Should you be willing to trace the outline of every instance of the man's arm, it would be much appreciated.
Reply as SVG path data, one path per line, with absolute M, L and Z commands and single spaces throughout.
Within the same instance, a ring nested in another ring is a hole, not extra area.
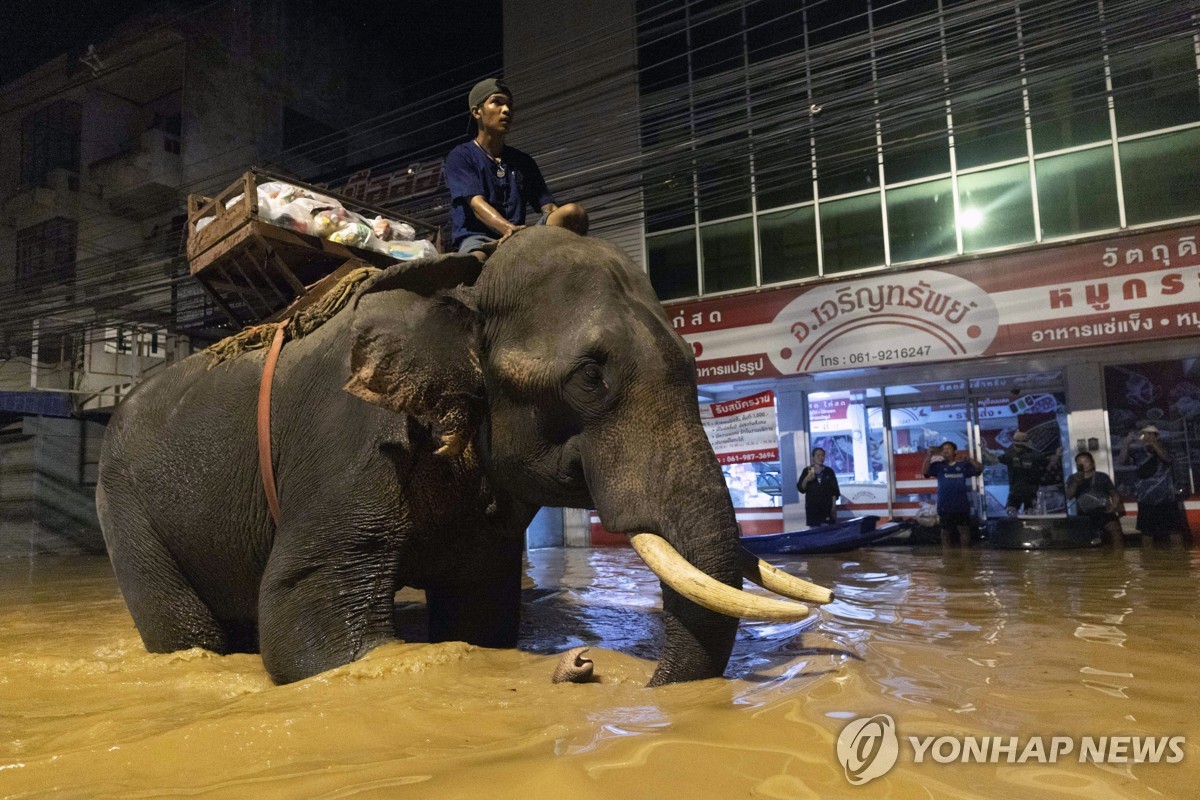
M 1117 458 L 1118 464 L 1125 464 L 1129 463 L 1129 448 L 1137 432 L 1131 431 L 1122 439 L 1120 452 Z
M 922 472 L 925 478 L 929 478 L 936 477 L 931 472 L 932 465 L 931 460 L 934 454 L 933 450 L 927 450 L 922 465 Z
M 470 199 L 470 208 L 478 220 L 498 234 L 503 239 L 525 226 L 518 226 L 511 223 L 480 195 L 476 195 Z

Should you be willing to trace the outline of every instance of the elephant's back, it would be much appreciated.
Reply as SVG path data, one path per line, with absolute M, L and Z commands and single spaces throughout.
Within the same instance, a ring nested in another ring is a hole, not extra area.
M 196 354 L 140 385 L 115 412 L 105 435 L 100 467 L 100 486 L 107 508 L 101 521 L 110 547 L 124 535 L 152 535 L 163 540 L 191 584 L 208 588 L 203 599 L 222 617 L 241 620 L 254 613 L 258 585 L 270 546 L 272 531 L 258 472 L 256 410 L 258 387 L 264 361 L 263 351 L 258 350 L 210 367 L 208 354 Z M 117 520 L 137 520 L 140 524 L 119 526 Z

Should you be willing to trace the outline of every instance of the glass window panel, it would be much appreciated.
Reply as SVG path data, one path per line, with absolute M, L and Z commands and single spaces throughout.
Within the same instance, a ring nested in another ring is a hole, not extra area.
M 699 290 L 696 260 L 695 229 L 690 229 L 647 238 L 646 241 L 650 280 L 659 299 L 664 301 L 677 298 L 699 295 Z
M 1119 227 L 1119 214 L 1115 176 L 1111 145 L 1037 160 L 1035 166 L 1038 191 L 1040 219 L 1043 237 L 1056 237 L 1097 230 Z
M 694 223 L 694 191 L 692 173 L 692 155 L 689 149 L 679 150 L 679 145 L 689 136 L 688 127 L 669 111 L 647 113 L 643 118 L 641 133 L 643 154 L 649 165 L 642 177 L 647 231 L 660 231 Z
M 802 57 L 804 45 L 804 26 L 803 7 L 794 0 L 758 0 L 745 6 L 746 22 L 746 38 L 748 57 L 751 64 L 794 54 L 798 57 Z
M 762 280 L 764 284 L 817 276 L 819 273 L 814 209 L 811 205 L 758 216 Z
M 889 38 L 876 33 L 876 73 L 882 135 L 885 178 L 889 184 L 949 173 L 950 166 L 942 58 L 939 47 L 912 47 L 912 30 L 907 27 Z
M 692 3 L 689 10 L 691 26 L 692 66 L 694 81 L 743 67 L 742 15 L 741 8 L 736 6 L 730 11 L 728 0 L 700 0 Z
M 663 4 L 649 4 L 639 3 L 638 20 L 638 61 L 640 90 L 645 93 L 686 85 L 688 81 L 688 42 L 684 7 L 671 8 Z
M 1011 8 L 984 15 L 974 3 L 946 12 L 946 36 L 957 166 L 964 169 L 1023 156 L 1027 153 L 1024 126 L 1024 111 L 1015 16 Z
M 864 45 L 869 31 L 868 4 L 867 0 L 838 0 L 834 2 L 807 2 L 805 10 L 807 25 L 809 47 L 818 47 L 825 44 L 836 43 L 846 44 L 845 40 L 855 36 L 863 38 Z
M 704 284 L 704 293 L 711 293 L 755 286 L 753 227 L 752 219 L 746 218 L 702 227 L 701 232 Z
M 892 263 L 926 259 L 955 254 L 956 250 L 952 184 L 948 178 L 886 191 L 890 250 Z
M 996 169 L 960 176 L 958 180 L 959 192 L 959 223 L 962 229 L 964 251 L 968 252 L 1035 240 L 1028 166 L 1024 163 Z
M 1129 225 L 1200 214 L 1200 129 L 1190 129 L 1160 136 L 1123 143 L 1119 145 L 1127 221 Z
M 1130 43 L 1128 52 L 1118 52 L 1111 58 L 1118 135 L 1124 136 L 1194 122 L 1200 119 L 1200 88 L 1197 81 L 1196 57 L 1192 37 L 1188 36 L 1143 47 L 1140 40 Z
M 831 273 L 880 265 L 884 264 L 881 201 L 878 192 L 821 204 L 820 212 L 824 273 Z
M 1096 3 L 1063 4 L 1054 0 L 1024 1 L 1020 5 L 1033 140 L 1036 152 L 1046 152 L 1090 143 L 1110 138 L 1099 13 Z
M 702 132 L 711 138 L 697 149 L 696 167 L 701 221 L 708 221 L 751 212 L 751 198 L 749 139 L 746 132 L 747 116 L 744 91 L 739 87 L 735 90 L 706 102 L 723 109 L 721 113 L 704 121 Z
M 811 116 L 808 110 L 809 103 L 807 81 L 802 76 L 793 82 L 766 80 L 752 87 L 754 179 L 758 210 L 811 201 L 813 196 L 811 152 Z
M 808 416 L 811 449 L 822 448 L 825 452 L 825 466 L 836 474 L 842 494 L 839 509 L 847 515 L 885 514 L 887 510 L 887 464 L 884 446 L 882 408 L 867 406 L 868 392 L 858 389 L 849 391 L 815 392 L 808 395 Z M 800 457 L 805 465 L 811 464 L 811 452 Z
M 874 0 L 872 11 L 872 22 L 878 39 L 882 28 L 918 16 L 931 15 L 926 22 L 932 26 L 936 27 L 938 21 L 932 15 L 936 15 L 938 8 L 938 0 Z M 881 32 L 887 34 L 887 30 Z
M 878 185 L 878 170 L 874 103 L 870 60 L 862 57 L 841 60 L 825 59 L 820 69 L 814 67 L 812 75 L 813 91 L 813 104 L 822 107 L 813 122 L 815 135 L 818 185 L 821 196 L 826 197 L 868 189 Z
M 807 138 L 788 136 L 773 141 L 756 138 L 754 155 L 755 159 L 755 186 L 759 210 L 811 201 L 813 197 L 812 171 L 810 155 L 810 143 Z

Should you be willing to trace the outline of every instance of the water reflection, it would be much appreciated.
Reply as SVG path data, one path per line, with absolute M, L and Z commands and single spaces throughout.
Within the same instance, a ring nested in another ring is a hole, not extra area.
M 0 797 L 147 797 L 186 793 L 215 797 L 424 797 L 669 796 L 725 797 L 928 796 L 1191 796 L 1200 764 L 1193 742 L 1179 765 L 917 765 L 905 759 L 886 776 L 862 788 L 847 785 L 833 742 L 846 722 L 861 715 L 890 713 L 903 735 L 1196 735 L 1188 709 L 1200 676 L 1196 627 L 1198 553 L 1192 549 L 1147 547 L 1120 550 L 1047 552 L 881 549 L 775 563 L 834 590 L 839 599 L 802 624 L 742 624 L 728 679 L 645 690 L 660 643 L 658 580 L 627 550 L 536 550 L 528 556 L 521 650 L 499 651 L 421 642 L 423 608 L 419 592 L 398 596 L 396 624 L 405 641 L 383 646 L 356 663 L 290 686 L 272 686 L 257 655 L 218 657 L 200 650 L 157 656 L 144 651 L 102 558 L 0 563 Z M 556 654 L 577 645 L 592 646 L 600 684 L 550 685 Z

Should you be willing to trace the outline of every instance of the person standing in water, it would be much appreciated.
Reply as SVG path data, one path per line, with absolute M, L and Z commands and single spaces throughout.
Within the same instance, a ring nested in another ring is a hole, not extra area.
M 805 496 L 805 503 L 807 523 L 809 527 L 836 522 L 835 504 L 841 494 L 836 475 L 831 468 L 825 466 L 826 453 L 823 448 L 818 447 L 811 450 L 812 464 L 803 470 L 797 483 L 797 490 Z

